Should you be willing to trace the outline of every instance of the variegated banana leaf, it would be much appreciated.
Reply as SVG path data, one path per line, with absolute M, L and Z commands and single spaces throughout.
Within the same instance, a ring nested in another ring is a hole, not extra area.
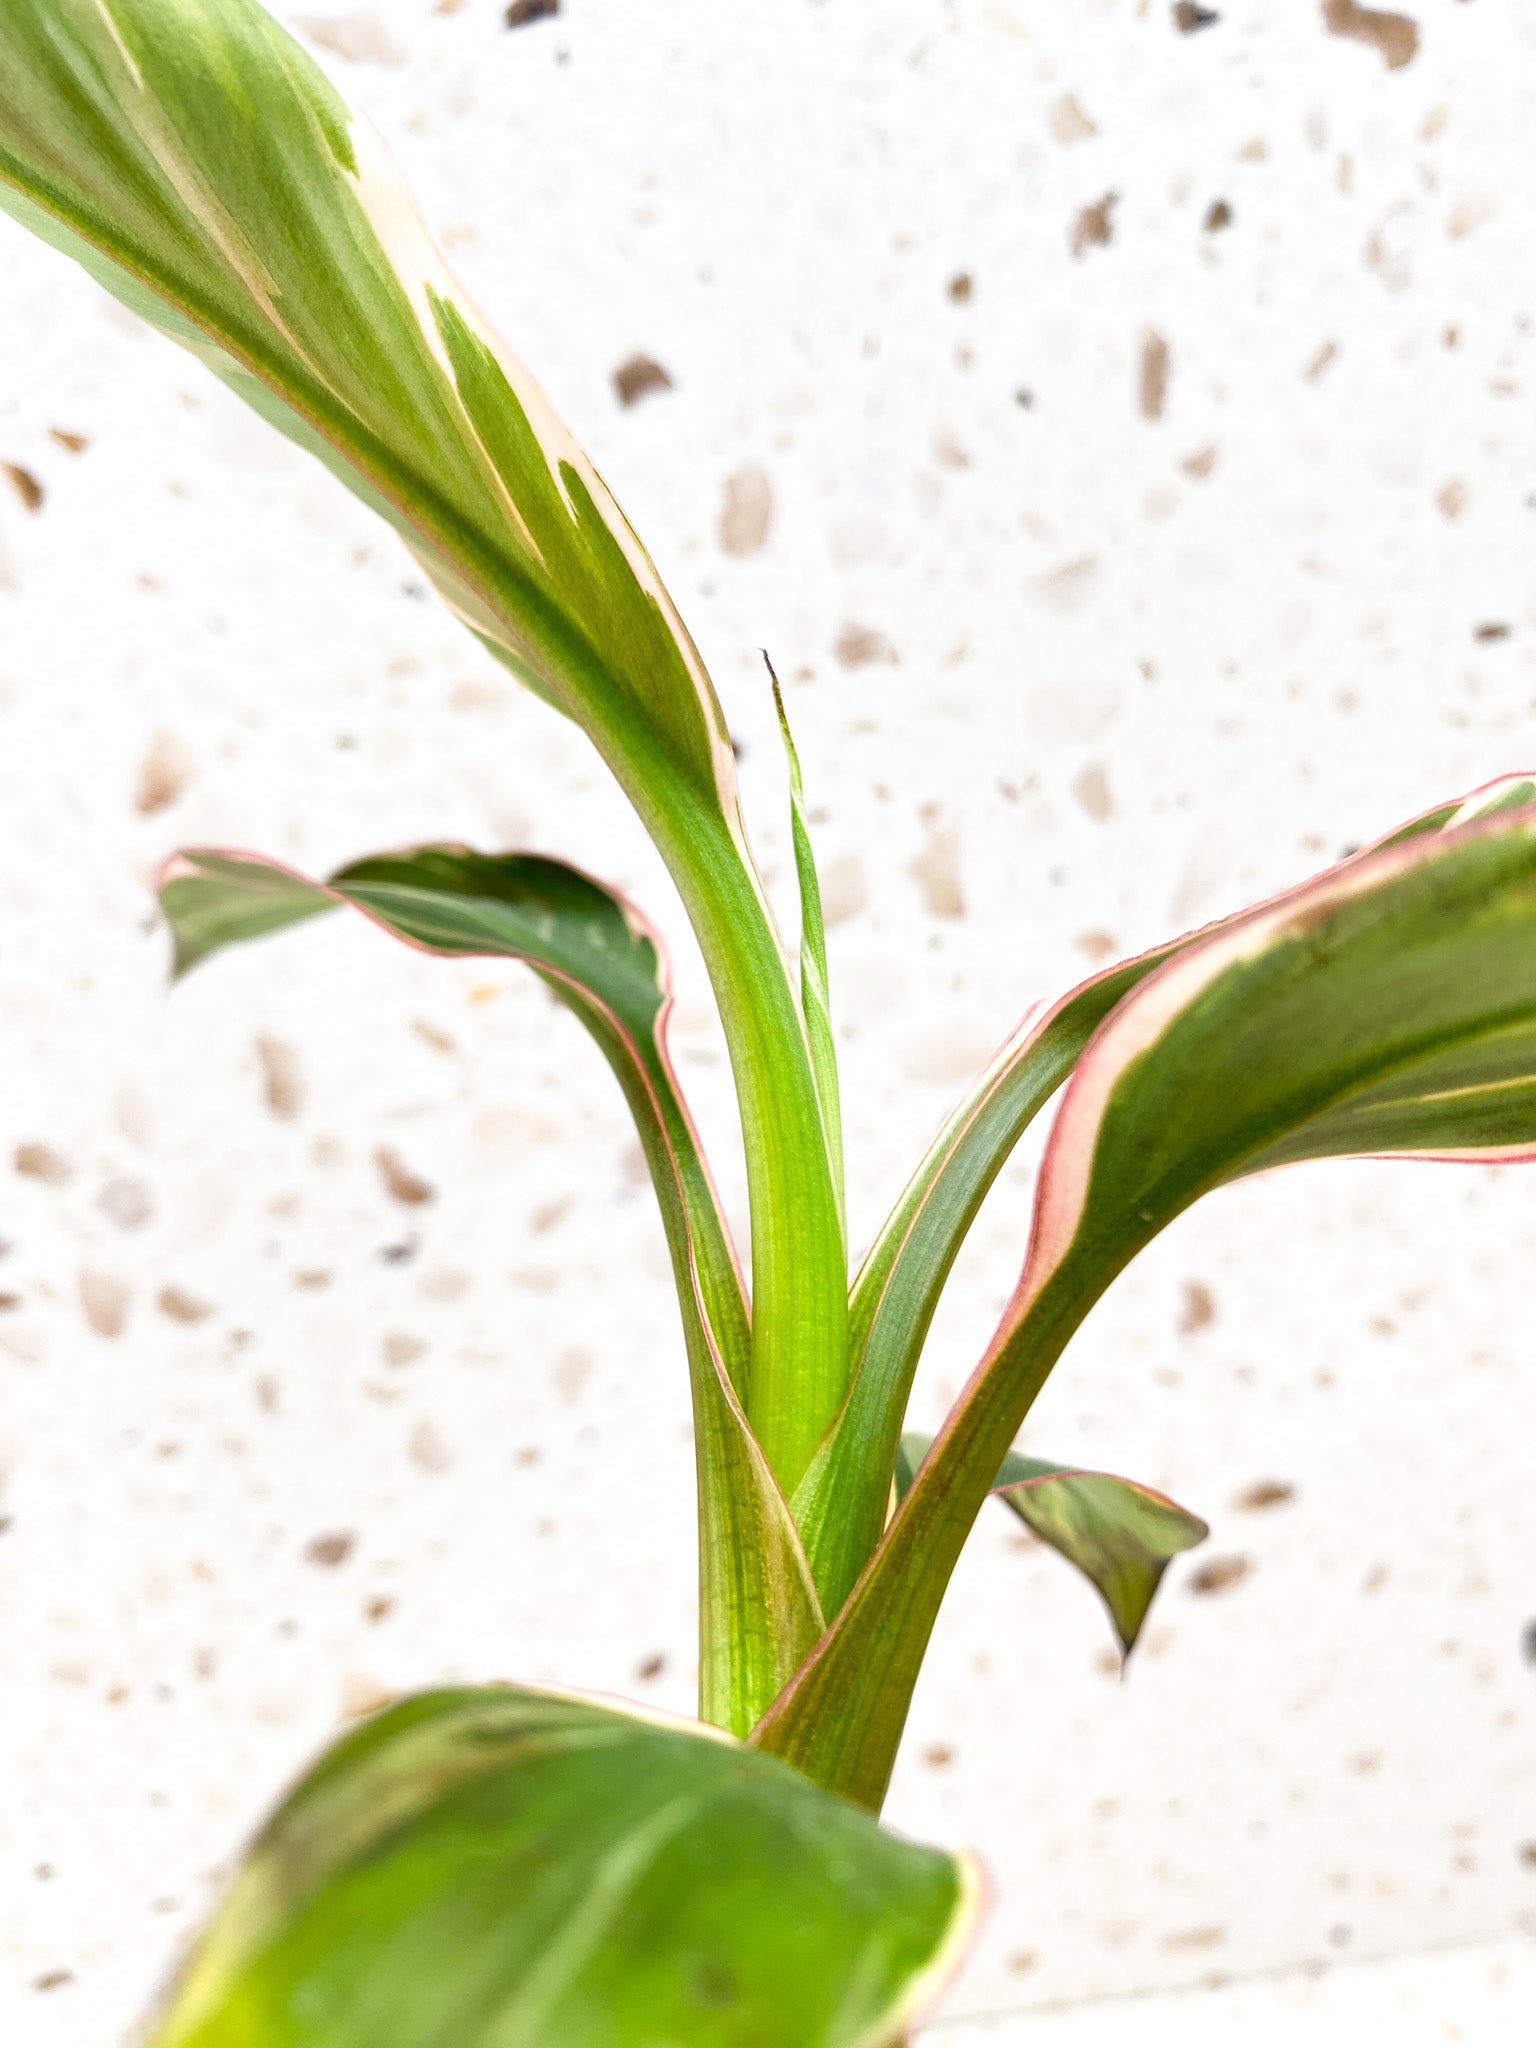
M 260 1833 L 152 2029 L 149 2048 L 658 2048 L 877 2048 L 894 2040 L 959 1958 L 975 1914 L 976 1880 L 968 1863 L 900 1840 L 785 1766 L 699 1727 L 595 1700 L 489 1686 L 424 1694 L 402 1701 L 346 1736 L 306 1774 Z
M 1113 1475 L 1056 1464 L 1010 1451 L 1004 1458 L 989 1491 L 1033 1533 L 1076 1567 L 1098 1591 L 1112 1622 L 1123 1658 L 1132 1653 L 1170 1561 L 1208 1538 L 1209 1526 L 1157 1490 Z M 896 1460 L 897 1501 L 906 1495 L 933 1441 L 927 1434 L 906 1432 L 902 1437 Z
M 823 1622 L 797 1532 L 743 1410 L 751 1354 L 748 1315 L 733 1248 L 667 1051 L 666 1030 L 672 1000 L 661 942 L 630 903 L 572 867 L 531 855 L 486 856 L 458 847 L 428 846 L 351 863 L 323 885 L 258 857 L 203 849 L 178 854 L 161 875 L 160 898 L 173 932 L 178 974 L 223 948 L 351 903 L 389 934 L 436 955 L 509 957 L 527 962 L 591 1033 L 621 1083 L 645 1151 L 668 1237 L 690 1361 L 698 1464 L 700 1543 L 701 1714 L 741 1735 L 748 1731 L 818 1636 Z
M 794 1495 L 792 1506 L 827 1611 L 839 1607 L 877 1543 L 885 1523 L 885 1501 L 858 1485 L 858 1474 L 891 1467 L 916 1367 L 943 1287 L 981 1203 L 1023 1132 L 1066 1079 L 1099 1025 L 1146 976 L 1191 945 L 1206 941 L 1238 919 L 1226 919 L 1100 971 L 1051 1005 L 1025 1016 L 935 1139 L 863 1261 L 852 1291 L 849 1338 L 853 1365 L 847 1396 Z M 1536 779 L 1518 774 L 1492 781 L 1464 799 L 1436 807 L 1338 864 L 1341 870 L 1388 846 L 1536 801 Z
M 1074 1068 L 1045 1151 L 1024 1275 L 991 1344 L 830 1631 L 753 1737 L 829 1785 L 878 1808 L 933 1620 L 968 1530 L 1033 1399 L 1087 1311 L 1140 1248 L 1201 1195 L 1229 1181 L 1303 1159 L 1368 1155 L 1463 1160 L 1536 1158 L 1536 808 L 1518 801 L 1530 783 L 1517 777 L 1456 807 L 1447 807 L 1372 851 L 1212 931 L 1145 976 L 1107 1017 Z
M 761 1439 L 787 1487 L 796 1482 L 846 1388 L 846 1259 L 814 1075 L 788 970 L 741 827 L 730 738 L 702 662 L 650 560 L 597 474 L 533 381 L 459 289 L 372 131 L 295 41 L 252 0 L 5 0 L 0 7 L 0 204 L 208 366 L 266 419 L 315 455 L 395 527 L 444 598 L 490 650 L 588 733 L 666 858 L 697 932 L 721 1010 L 741 1104 L 753 1225 L 755 1402 Z

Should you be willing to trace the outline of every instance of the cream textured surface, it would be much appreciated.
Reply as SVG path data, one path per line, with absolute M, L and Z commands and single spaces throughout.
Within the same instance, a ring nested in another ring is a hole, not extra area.
M 1536 6 L 1407 0 L 1423 39 L 1406 66 L 1326 32 L 1311 0 L 1217 0 L 1218 23 L 1180 35 L 1163 3 L 566 0 L 560 17 L 509 33 L 493 0 L 309 3 L 322 57 L 386 130 L 457 264 L 610 476 L 697 633 L 743 744 L 747 804 L 772 887 L 789 914 L 784 785 L 755 649 L 771 647 L 788 689 L 828 877 L 857 1237 L 864 1239 L 967 1075 L 1028 1003 L 1122 952 L 1285 885 L 1406 815 L 1536 757 L 1536 448 L 1531 437 Z M 0 2036 L 46 2048 L 109 2048 L 196 1922 L 242 1833 L 342 1717 L 398 1687 L 492 1675 L 606 1687 L 686 1709 L 692 1691 L 689 1421 L 659 1234 L 606 1070 L 528 977 L 417 959 L 339 922 L 210 967 L 170 997 L 148 878 L 177 843 L 243 842 L 311 867 L 435 835 L 573 856 L 681 923 L 658 867 L 572 731 L 518 692 L 429 601 L 395 544 L 329 482 L 62 262 L 0 230 L 0 454 L 42 489 L 34 510 L 0 477 L 0 1238 L 0 1866 Z M 1513 1938 L 1536 1903 L 1536 1560 L 1530 1310 L 1536 1173 L 1352 1165 L 1294 1173 L 1218 1197 L 1178 1225 L 1112 1292 L 1030 1419 L 1027 1448 L 1134 1472 L 1209 1514 L 1211 1549 L 1177 1567 L 1125 1685 L 1091 1596 L 996 1514 L 977 1531 L 945 1611 L 891 1808 L 898 1825 L 981 1852 L 994 1903 L 955 2013 L 1003 2013 L 1302 1964 Z M 981 1344 L 1023 1248 L 1032 1153 L 1004 1174 L 929 1349 L 915 1419 L 935 1420 Z M 1331 2042 L 1386 2024 L 1432 1963 L 1195 2001 L 1223 2040 L 1265 2000 Z M 681 1068 L 735 1192 L 727 1082 L 695 959 L 679 945 Z M 1107 2041 L 1110 2006 L 1040 2021 L 1041 2041 Z M 612 373 L 640 351 L 673 380 L 624 409 Z M 1501 1952 L 1530 2011 L 1529 1961 Z

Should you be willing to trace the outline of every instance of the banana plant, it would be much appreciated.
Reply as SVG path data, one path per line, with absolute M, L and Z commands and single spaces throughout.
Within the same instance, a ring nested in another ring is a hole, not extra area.
M 590 740 L 659 847 L 698 938 L 731 1057 L 749 1194 L 751 1273 L 743 1271 L 666 1044 L 671 994 L 663 943 L 639 910 L 597 879 L 539 854 L 436 845 L 370 855 L 318 880 L 243 850 L 192 847 L 167 864 L 159 888 L 180 974 L 227 947 L 347 909 L 426 954 L 524 962 L 597 1041 L 632 1112 L 664 1222 L 694 1408 L 699 1526 L 699 1719 L 679 1722 L 624 1703 L 493 1683 L 399 1700 L 331 1747 L 277 1807 L 147 2026 L 153 2048 L 868 2048 L 899 2039 L 963 1950 L 979 1891 L 969 1859 L 902 1840 L 878 1821 L 919 1668 L 959 1550 L 991 1493 L 1096 1586 L 1128 1654 L 1170 1560 L 1206 1535 L 1203 1522 L 1149 1487 L 1014 1449 L 1031 1405 L 1080 1323 L 1138 1250 L 1203 1194 L 1282 1164 L 1362 1155 L 1463 1160 L 1536 1158 L 1536 779 L 1514 775 L 1438 807 L 1281 897 L 1102 971 L 1019 1025 L 931 1145 L 850 1283 L 842 1188 L 843 1143 L 823 923 L 798 761 L 784 724 L 800 913 L 797 975 L 749 850 L 725 719 L 697 651 L 633 529 L 531 378 L 459 290 L 371 129 L 256 0 L 0 0 L 0 204 L 176 342 L 387 520 L 480 644 Z M 969 1381 L 931 1441 L 905 1428 L 914 1373 L 937 1304 L 978 1207 L 1024 1131 L 1057 1096 L 1017 1288 Z

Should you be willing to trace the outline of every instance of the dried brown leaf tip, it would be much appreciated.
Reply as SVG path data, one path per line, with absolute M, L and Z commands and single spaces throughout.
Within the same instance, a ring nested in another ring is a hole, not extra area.
M 393 1199 L 407 1206 L 423 1205 L 433 1200 L 435 1191 L 430 1183 L 413 1173 L 390 1147 L 379 1147 L 375 1154 L 375 1162 L 386 1191 Z
M 1173 23 L 1178 32 L 1186 35 L 1217 25 L 1222 18 L 1219 12 L 1194 4 L 1194 0 L 1179 0 L 1172 10 Z
M 1081 208 L 1074 221 L 1070 238 L 1071 252 L 1074 258 L 1081 258 L 1088 248 L 1094 246 L 1107 246 L 1113 239 L 1113 211 L 1119 196 L 1112 190 L 1095 202 Z
M 35 475 L 22 465 L 5 460 L 0 466 L 16 494 L 25 508 L 32 513 L 39 512 L 45 501 L 45 490 Z
M 618 367 L 613 376 L 614 387 L 621 404 L 628 409 L 650 394 L 673 388 L 673 379 L 664 367 L 652 358 L 637 352 Z
M 558 15 L 560 11 L 560 0 L 511 0 L 504 14 L 505 25 L 510 29 L 527 25 L 541 19 Z
M 1414 20 L 1403 14 L 1363 7 L 1354 0 L 1322 0 L 1322 14 L 1326 30 L 1333 35 L 1374 45 L 1380 51 L 1387 69 L 1394 70 L 1406 66 L 1416 54 L 1419 46 L 1419 30 Z

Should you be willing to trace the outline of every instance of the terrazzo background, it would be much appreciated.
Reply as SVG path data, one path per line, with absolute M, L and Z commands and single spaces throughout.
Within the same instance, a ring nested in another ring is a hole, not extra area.
M 490 0 L 387 0 L 358 13 L 308 4 L 321 59 L 381 124 L 456 264 L 608 474 L 693 626 L 741 739 L 748 813 L 771 887 L 793 925 L 783 780 L 756 648 L 784 673 L 828 879 L 856 1240 L 863 1242 L 967 1076 L 1029 1003 L 1122 953 L 1290 883 L 1404 816 L 1536 757 L 1536 449 L 1531 432 L 1536 5 L 1404 0 L 1421 32 L 1411 62 L 1327 33 L 1311 0 L 1231 5 L 1187 35 L 1161 2 L 566 1 L 559 16 L 509 33 Z M 680 1066 L 739 1208 L 724 1060 L 667 882 L 577 737 L 494 668 L 426 595 L 395 543 L 328 480 L 64 263 L 0 222 L 0 456 L 35 484 L 0 482 L 0 1294 L 0 2035 L 49 2048 L 114 2044 L 200 1916 L 241 1835 L 338 1722 L 396 1688 L 489 1675 L 606 1688 L 687 1709 L 693 1683 L 690 1429 L 659 1232 L 607 1070 L 527 976 L 423 961 L 336 922 L 228 960 L 169 994 L 148 879 L 178 843 L 244 842 L 311 868 L 431 836 L 557 852 L 631 890 L 678 938 Z M 978 1528 L 947 1605 L 890 1810 L 897 1825 L 980 1851 L 995 1889 L 982 1946 L 950 2007 L 974 2015 L 1536 1931 L 1536 1556 L 1530 1314 L 1536 1174 L 1368 1165 L 1309 1169 L 1227 1193 L 1180 1222 L 1111 1293 L 1030 1419 L 1026 1448 L 1135 1473 L 1209 1515 L 1212 1545 L 1179 1565 L 1124 1685 L 1092 1597 L 998 1514 Z M 935 1421 L 982 1343 L 1023 1251 L 1033 1150 L 986 1208 L 931 1343 L 914 1416 Z M 639 351 L 673 380 L 626 409 L 612 378 Z

